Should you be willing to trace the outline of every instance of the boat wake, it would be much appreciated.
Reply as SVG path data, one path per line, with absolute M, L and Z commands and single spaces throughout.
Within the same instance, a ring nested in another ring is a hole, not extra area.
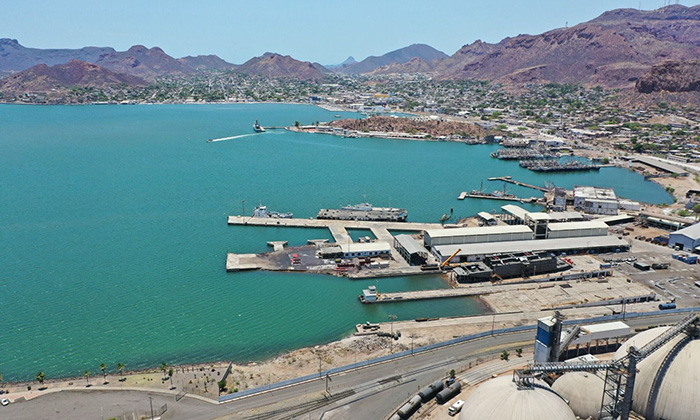
M 228 137 L 221 138 L 208 140 L 208 142 L 217 142 L 221 141 L 232 140 L 246 137 L 258 135 L 260 133 L 253 133 L 249 134 L 246 134 Z

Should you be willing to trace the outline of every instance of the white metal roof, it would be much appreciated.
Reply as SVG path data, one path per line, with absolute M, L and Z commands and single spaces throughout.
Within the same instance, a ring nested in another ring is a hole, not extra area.
M 617 215 L 611 216 L 595 219 L 597 221 L 605 223 L 612 223 L 624 221 L 629 219 L 634 220 L 634 216 L 629 215 L 625 214 L 619 214 Z
M 682 235 L 693 239 L 697 239 L 700 238 L 700 223 L 697 223 L 687 227 L 671 233 L 671 235 Z
M 483 211 L 477 214 L 478 216 L 487 221 L 489 221 L 494 220 L 494 216 L 491 214 L 487 212 L 483 212 Z
M 551 231 L 564 231 L 568 230 L 591 229 L 607 229 L 608 225 L 600 221 L 595 220 L 591 221 L 583 221 L 569 222 L 549 224 L 547 228 Z
M 510 204 L 501 207 L 502 210 L 514 216 L 523 220 L 525 219 L 525 217 L 529 212 L 522 208 L 518 206 Z
M 386 242 L 372 242 L 368 243 L 340 243 L 339 245 L 343 252 L 360 252 L 383 251 L 390 251 L 391 249 L 390 245 Z
M 534 221 L 538 221 L 549 220 L 550 216 L 546 213 L 540 212 L 530 212 L 526 214 L 526 218 L 528 218 Z
M 403 234 L 395 236 L 395 238 L 398 242 L 409 254 L 422 253 L 427 253 L 428 251 L 414 238 L 411 235 Z
M 630 245 L 627 242 L 614 236 L 594 236 L 590 237 L 570 238 L 564 238 L 532 240 L 468 244 L 437 245 L 433 247 L 443 256 L 449 256 L 458 249 L 462 249 L 456 256 L 484 255 L 486 254 L 505 253 L 530 252 L 557 250 L 610 247 L 626 247 Z
M 505 225 L 503 226 L 468 227 L 449 229 L 435 229 L 427 230 L 424 232 L 432 238 L 460 236 L 481 235 L 487 235 L 505 233 L 532 233 L 532 231 L 529 227 L 522 225 Z

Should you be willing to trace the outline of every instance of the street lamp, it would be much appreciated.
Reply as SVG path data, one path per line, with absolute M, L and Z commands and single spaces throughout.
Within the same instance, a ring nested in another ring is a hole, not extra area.
M 393 353 L 393 341 L 394 337 L 393 332 L 393 321 L 397 319 L 397 316 L 389 313 L 388 318 L 390 321 L 391 328 L 390 343 L 390 353 Z
M 242 216 L 245 217 L 245 200 L 242 200 Z

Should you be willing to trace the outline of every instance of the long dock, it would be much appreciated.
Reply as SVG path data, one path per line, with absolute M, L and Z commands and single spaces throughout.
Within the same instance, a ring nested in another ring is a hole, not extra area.
M 444 227 L 438 223 L 387 222 L 370 221 L 340 220 L 290 218 L 286 219 L 282 218 L 264 218 L 245 216 L 228 216 L 228 225 L 278 226 L 314 228 L 328 228 L 338 243 L 346 242 L 349 236 L 346 229 L 367 229 L 371 230 L 375 228 L 387 230 L 416 231 L 422 231 L 430 229 L 443 229 Z
M 497 196 L 485 194 L 471 194 L 467 192 L 461 192 L 458 197 L 458 200 L 462 200 L 466 198 L 471 198 L 486 199 L 508 201 L 515 201 L 523 203 L 534 203 L 538 201 L 538 197 L 533 197 L 525 198 L 519 197 Z
M 488 178 L 488 181 L 501 181 L 528 188 L 548 193 L 549 189 L 529 184 L 514 180 L 509 175 L 504 177 L 494 177 Z
M 429 290 L 386 293 L 378 293 L 378 297 L 377 301 L 366 301 L 362 303 L 385 303 L 435 299 L 450 298 L 476 296 L 480 296 L 491 293 L 480 288 L 476 290 L 469 288 L 455 288 L 453 289 L 445 289 Z

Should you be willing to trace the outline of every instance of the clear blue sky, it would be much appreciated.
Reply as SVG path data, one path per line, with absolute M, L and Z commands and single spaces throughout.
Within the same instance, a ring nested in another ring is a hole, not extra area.
M 16 38 L 23 46 L 41 48 L 78 48 L 84 46 L 110 46 L 122 51 L 135 44 L 160 47 L 174 57 L 202 54 L 214 54 L 237 64 L 268 51 L 288 54 L 298 59 L 329 64 L 341 62 L 350 55 L 360 60 L 370 55 L 378 55 L 415 43 L 425 43 L 451 55 L 463 45 L 479 39 L 488 42 L 499 42 L 502 38 L 523 33 L 535 34 L 563 26 L 568 22 L 569 26 L 589 20 L 608 10 L 619 8 L 655 9 L 663 6 L 669 0 L 499 0 L 483 1 L 463 0 L 433 1 L 395 0 L 295 0 L 206 0 L 192 1 L 170 0 L 117 0 L 111 1 L 89 0 L 4 0 L 0 6 L 0 37 Z M 696 5 L 698 1 L 685 0 L 680 3 L 687 6 Z

